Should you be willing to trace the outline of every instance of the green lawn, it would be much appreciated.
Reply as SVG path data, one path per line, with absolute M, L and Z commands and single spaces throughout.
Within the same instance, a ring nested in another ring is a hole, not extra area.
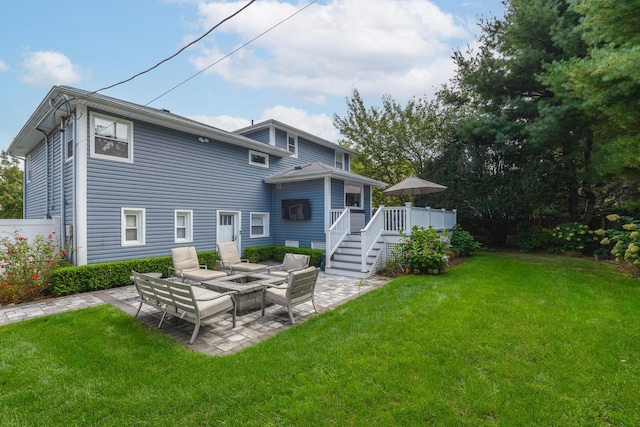
M 256 425 L 436 425 L 501 426 L 640 425 L 640 281 L 615 273 L 612 265 L 579 259 L 538 255 L 481 253 L 442 276 L 405 276 L 242 352 L 226 357 L 212 357 L 193 352 L 109 305 L 0 326 L 0 426 Z

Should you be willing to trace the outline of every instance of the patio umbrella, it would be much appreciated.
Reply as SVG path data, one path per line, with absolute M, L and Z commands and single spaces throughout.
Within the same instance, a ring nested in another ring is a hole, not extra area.
M 426 194 L 443 191 L 448 187 L 413 176 L 411 176 L 383 191 L 384 194 L 397 196 Z

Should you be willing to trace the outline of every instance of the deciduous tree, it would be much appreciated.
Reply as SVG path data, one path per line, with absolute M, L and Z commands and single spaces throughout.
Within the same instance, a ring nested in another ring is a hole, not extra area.
M 23 218 L 23 172 L 21 168 L 18 159 L 9 156 L 7 152 L 3 150 L 0 154 L 0 218 L 8 219 L 11 218 Z

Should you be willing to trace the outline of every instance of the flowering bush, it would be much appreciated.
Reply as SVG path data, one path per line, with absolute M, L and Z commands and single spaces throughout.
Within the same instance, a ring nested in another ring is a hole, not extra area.
M 13 238 L 4 238 L 0 249 L 5 256 L 0 261 L 0 303 L 5 304 L 32 301 L 43 295 L 50 283 L 51 275 L 55 268 L 68 264 L 65 260 L 66 252 L 61 250 L 55 233 L 51 233 L 47 238 L 41 235 L 36 236 L 32 242 L 16 233 Z
M 611 254 L 615 256 L 616 262 L 620 262 L 625 261 L 640 269 L 640 237 L 639 226 L 640 222 L 632 217 L 622 217 L 616 214 L 607 215 L 607 218 L 610 222 L 615 223 L 618 227 L 605 230 L 601 229 L 595 231 L 595 234 L 602 238 L 600 244 L 608 247 L 612 247 Z
M 551 239 L 549 251 L 554 252 L 574 251 L 583 253 L 595 250 L 600 239 L 587 225 L 576 223 L 566 223 L 556 227 L 550 231 Z
M 445 272 L 449 262 L 449 258 L 446 253 L 450 248 L 450 240 L 444 231 L 440 236 L 433 227 L 426 228 L 422 227 L 414 226 L 410 236 L 403 235 L 401 243 L 399 245 L 399 250 L 403 255 L 405 270 L 406 273 L 422 274 L 439 274 Z

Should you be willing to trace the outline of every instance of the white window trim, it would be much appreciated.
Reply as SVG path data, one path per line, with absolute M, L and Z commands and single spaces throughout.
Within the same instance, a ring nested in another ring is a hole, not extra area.
M 27 155 L 25 159 L 24 174 L 27 183 L 31 182 L 32 178 L 32 158 L 30 153 L 29 155 Z
M 133 122 L 115 117 L 93 112 L 90 115 L 90 157 L 128 163 L 134 163 L 133 155 L 134 151 L 133 146 L 134 143 L 133 138 Z M 128 158 L 122 158 L 114 156 L 103 155 L 95 152 L 95 118 L 97 117 L 103 119 L 121 123 L 128 125 Z
M 146 244 L 146 208 L 121 208 L 121 246 L 142 246 Z M 134 214 L 138 215 L 138 241 L 126 241 L 126 215 Z
M 74 154 L 74 149 L 69 150 L 69 142 L 71 142 L 73 147 L 75 147 L 75 122 L 72 117 L 67 124 L 63 133 L 63 137 L 62 137 L 65 154 L 65 162 L 72 161 Z M 71 135 L 69 138 L 69 133 Z
M 289 153 L 291 153 L 289 157 L 298 158 L 298 149 L 299 145 L 298 142 L 299 140 L 297 135 L 287 133 L 286 144 L 286 148 Z M 295 149 L 293 153 L 289 149 L 289 139 L 293 137 L 294 143 L 294 147 Z
M 266 212 L 250 212 L 250 238 L 261 238 L 270 236 L 270 230 L 269 226 L 270 220 L 270 213 Z M 253 234 L 253 215 L 260 215 L 263 219 L 263 234 Z
M 249 150 L 249 164 L 267 168 L 269 167 L 269 158 L 268 154 L 267 154 L 252 150 Z M 255 162 L 252 161 L 252 156 L 255 156 L 253 155 L 263 157 L 265 158 L 265 164 L 261 163 Z
M 193 210 L 174 210 L 174 243 L 188 243 L 193 242 Z M 178 238 L 178 216 L 182 215 L 186 216 L 186 223 L 185 225 L 186 229 L 185 238 Z

